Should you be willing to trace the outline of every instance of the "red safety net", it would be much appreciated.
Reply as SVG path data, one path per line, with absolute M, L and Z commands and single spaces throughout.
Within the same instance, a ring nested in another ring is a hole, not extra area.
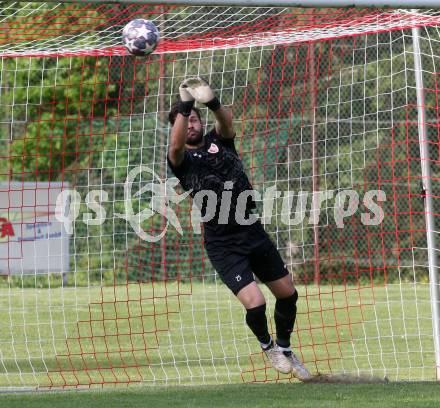
M 164 183 L 170 176 L 166 162 L 169 128 L 166 117 L 183 78 L 200 74 L 210 82 L 224 104 L 232 108 L 237 134 L 235 144 L 254 188 L 263 194 L 272 185 L 282 193 L 273 202 L 271 217 L 265 227 L 293 275 L 299 294 L 297 323 L 291 340 L 294 351 L 313 373 L 343 371 L 425 378 L 434 373 L 425 356 L 433 351 L 420 339 L 430 331 L 426 296 L 417 285 L 427 283 L 426 198 L 421 162 L 428 159 L 434 169 L 432 176 L 434 211 L 437 216 L 435 185 L 437 178 L 439 122 L 436 13 L 372 9 L 310 9 L 199 7 L 72 3 L 2 11 L 9 16 L 0 35 L 3 145 L 0 172 L 0 271 L 8 277 L 9 301 L 0 311 L 9 316 L 9 322 L 1 325 L 5 374 L 0 373 L 0 386 L 88 387 L 137 382 L 182 383 L 294 381 L 294 377 L 273 371 L 245 323 L 243 308 L 219 280 L 203 249 L 203 237 L 191 216 L 191 199 L 177 200 L 184 191 Z M 120 44 L 120 28 L 135 17 L 153 19 L 164 37 L 156 52 L 145 58 L 130 56 Z M 429 146 L 429 159 L 420 155 L 419 101 L 416 96 L 411 28 L 422 27 L 425 77 L 425 141 Z M 49 237 L 60 215 L 59 205 L 69 213 L 70 233 Z M 37 306 L 19 317 L 14 302 L 38 289 L 34 296 Z M 69 192 L 67 201 L 57 201 L 49 192 Z M 47 247 L 63 239 L 64 250 L 53 253 Z M 202 117 L 208 129 L 214 120 L 205 109 Z M 156 211 L 150 206 L 154 197 L 165 197 Z M 24 350 L 17 350 L 14 338 L 22 339 Z M 328 198 L 318 201 L 318 192 L 330 192 Z M 46 259 L 45 274 L 36 266 Z M 299 195 L 308 193 L 302 209 Z M 275 303 L 266 291 L 269 307 Z M 271 333 L 276 329 L 270 316 Z M 21 329 L 13 330 L 14 321 Z

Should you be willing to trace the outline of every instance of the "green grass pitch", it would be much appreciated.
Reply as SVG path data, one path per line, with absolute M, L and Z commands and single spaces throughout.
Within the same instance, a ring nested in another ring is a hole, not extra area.
M 408 402 L 412 406 L 430 406 L 438 386 L 434 383 L 344 384 L 299 384 L 277 374 L 267 367 L 255 341 L 245 325 L 242 308 L 222 284 L 213 282 L 181 284 L 174 283 L 134 284 L 117 287 L 31 289 L 0 288 L 0 389 L 45 387 L 51 384 L 75 388 L 77 384 L 101 388 L 103 382 L 111 389 L 126 384 L 135 385 L 127 389 L 82 391 L 78 393 L 5 394 L 0 397 L 0 405 L 7 407 L 25 403 L 31 406 L 42 406 L 63 401 L 63 405 L 87 405 L 85 401 L 93 400 L 98 405 L 132 406 L 147 398 L 156 407 L 169 405 L 171 400 L 175 406 L 205 406 L 211 401 L 220 406 L 262 406 L 285 406 L 292 401 L 301 402 L 301 406 L 349 406 L 381 402 L 383 406 L 396 406 Z M 295 350 L 304 360 L 313 372 L 343 371 L 370 373 L 380 377 L 386 373 L 391 381 L 434 380 L 434 362 L 428 284 L 406 284 L 383 287 L 321 286 L 319 290 L 315 287 L 298 287 L 301 297 L 296 331 L 293 337 Z M 264 384 L 242 384 L 247 381 L 269 381 Z M 267 296 L 270 311 L 274 302 Z M 140 389 L 137 384 L 146 384 Z
M 81 392 L 0 395 L 0 405 L 9 408 L 21 407 L 25 406 L 31 408 L 54 406 L 60 406 L 67 408 L 87 407 L 124 408 L 139 406 L 145 406 L 158 408 L 203 407 L 260 408 L 273 407 L 336 408 L 396 407 L 425 408 L 438 407 L 438 396 L 440 385 L 433 383 L 405 383 L 344 385 L 328 384 L 270 384 L 258 385 L 254 384 L 177 387 L 147 387 L 125 390 L 114 390 L 102 392 L 93 391 Z

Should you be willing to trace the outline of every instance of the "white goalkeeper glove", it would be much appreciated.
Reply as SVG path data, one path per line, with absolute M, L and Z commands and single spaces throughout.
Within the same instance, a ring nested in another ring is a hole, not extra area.
M 214 111 L 220 108 L 221 105 L 218 99 L 208 83 L 199 77 L 193 77 L 185 80 L 182 85 L 187 91 L 196 101 L 204 104 L 210 109 Z
M 180 84 L 179 89 L 180 98 L 182 102 L 187 102 L 194 101 L 195 99 L 188 91 L 188 89 L 186 85 L 185 84 L 186 81 L 185 81 Z
M 186 117 L 190 116 L 192 108 L 193 108 L 195 100 L 195 98 L 189 93 L 184 80 L 179 87 L 180 101 L 178 108 L 178 112 L 181 114 Z

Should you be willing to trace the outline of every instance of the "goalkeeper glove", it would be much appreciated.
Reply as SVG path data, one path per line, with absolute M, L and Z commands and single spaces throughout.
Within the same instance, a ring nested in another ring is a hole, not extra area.
M 194 105 L 195 99 L 188 91 L 184 81 L 179 87 L 180 101 L 179 105 L 178 106 L 178 112 L 184 116 L 186 117 L 190 116 L 191 112 L 192 109 Z
M 220 108 L 221 106 L 219 99 L 216 96 L 208 83 L 199 77 L 193 77 L 185 80 L 182 85 L 193 98 L 198 102 L 205 104 L 210 110 L 214 111 Z

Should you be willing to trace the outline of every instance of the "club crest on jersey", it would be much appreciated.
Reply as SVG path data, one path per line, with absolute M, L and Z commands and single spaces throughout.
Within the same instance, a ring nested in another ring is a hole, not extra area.
M 212 142 L 208 150 L 206 150 L 210 153 L 214 154 L 219 152 L 219 149 L 217 145 L 213 143 Z

